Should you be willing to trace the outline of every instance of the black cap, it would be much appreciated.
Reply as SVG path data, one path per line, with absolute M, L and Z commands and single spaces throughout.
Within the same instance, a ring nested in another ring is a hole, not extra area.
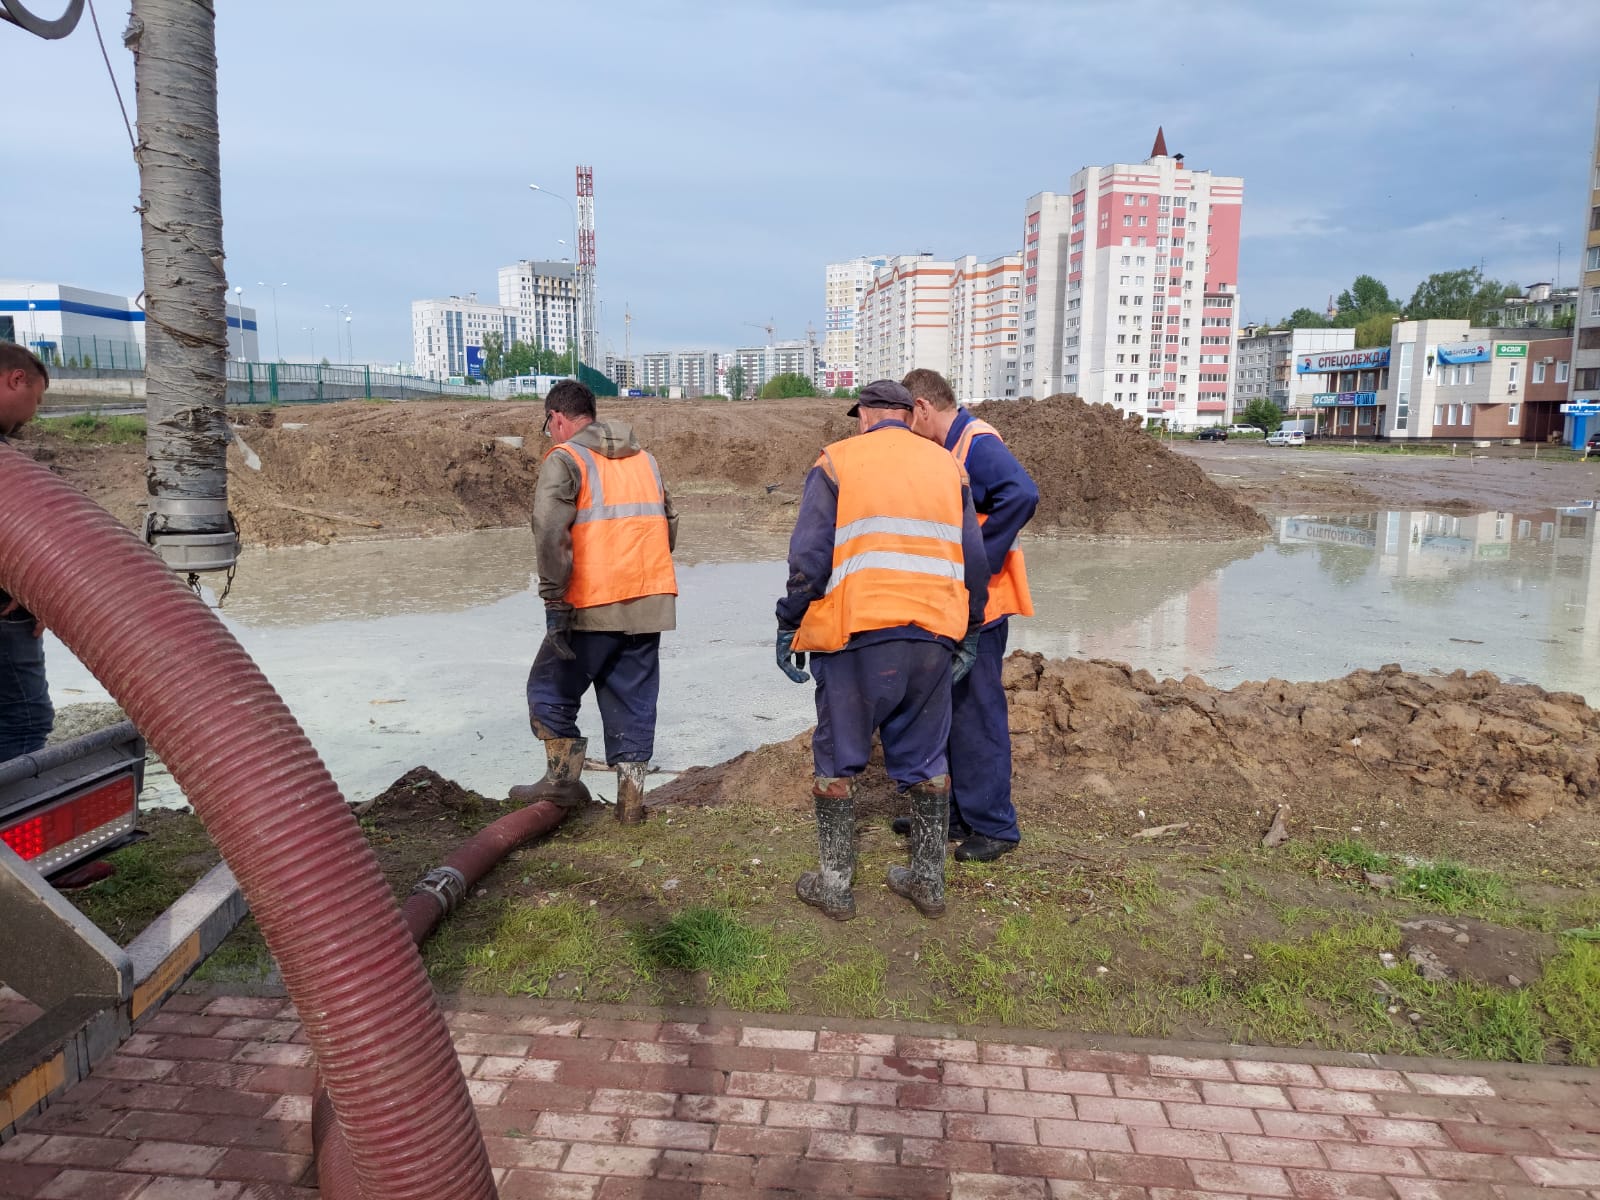
M 859 391 L 857 403 L 848 410 L 847 416 L 856 417 L 861 406 L 880 409 L 895 408 L 902 409 L 908 412 L 914 411 L 914 403 L 910 392 L 900 383 L 890 379 L 882 379 L 869 383 Z

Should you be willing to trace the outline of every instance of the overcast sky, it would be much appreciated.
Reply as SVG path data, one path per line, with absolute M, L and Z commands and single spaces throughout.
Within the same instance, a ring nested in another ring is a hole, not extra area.
M 1571 0 L 1338 3 L 985 3 L 980 0 L 783 0 L 431 4 L 414 0 L 223 3 L 218 24 L 225 233 L 230 276 L 261 314 L 263 356 L 273 354 L 271 301 L 256 282 L 277 281 L 283 356 L 303 359 L 332 345 L 328 304 L 351 306 L 357 359 L 410 360 L 410 301 L 471 291 L 496 300 L 496 267 L 522 257 L 564 257 L 573 219 L 563 204 L 528 191 L 529 181 L 571 197 L 575 163 L 594 166 L 603 344 L 621 353 L 624 304 L 634 313 L 632 350 L 736 346 L 765 340 L 752 325 L 774 319 L 780 339 L 822 327 L 823 264 L 865 253 L 993 256 L 1019 250 L 1025 198 L 1064 187 L 1080 165 L 1145 159 L 1158 123 L 1190 166 L 1244 177 L 1241 312 L 1255 321 L 1322 304 L 1365 270 L 1405 297 L 1426 273 L 1482 263 L 1489 275 L 1526 283 L 1554 277 L 1561 242 L 1563 282 L 1573 283 L 1584 230 L 1600 56 L 1600 4 Z M 10 169 L 0 173 L 1 274 L 135 294 L 140 288 L 136 171 L 88 18 L 67 41 L 47 44 L 0 23 L 0 78 L 6 81 Z M 109 52 L 131 107 L 132 59 L 120 45 L 126 7 L 98 0 Z M 53 16 L 64 0 L 28 0 Z

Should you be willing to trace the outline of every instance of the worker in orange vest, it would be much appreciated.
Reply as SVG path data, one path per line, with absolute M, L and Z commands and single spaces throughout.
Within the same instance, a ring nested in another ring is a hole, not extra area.
M 962 862 L 989 862 L 1015 849 L 1021 838 L 1012 792 L 1011 750 L 1007 698 L 1002 679 L 1009 618 L 1034 614 L 1022 554 L 1015 544 L 1019 532 L 1033 516 L 1040 496 L 1035 484 L 993 427 L 957 404 L 949 383 L 936 371 L 917 368 L 902 381 L 914 399 L 911 430 L 949 450 L 968 474 L 991 576 L 976 662 L 952 692 L 952 728 L 949 749 L 952 796 L 951 837 L 960 840 L 953 857 Z M 910 822 L 900 817 L 895 830 L 908 829 Z
M 555 384 L 546 399 L 544 431 L 555 443 L 542 462 L 535 490 L 532 520 L 541 598 L 545 605 L 546 635 L 527 678 L 531 730 L 544 742 L 548 766 L 543 780 L 511 789 L 511 799 L 524 804 L 546 799 L 569 808 L 591 798 L 581 778 L 587 746 L 576 718 L 585 692 L 594 687 L 604 731 L 606 760 L 617 771 L 617 820 L 629 825 L 645 821 L 644 783 L 654 746 L 661 633 L 675 628 L 676 581 L 671 557 L 678 519 L 654 457 L 641 448 L 630 426 L 620 421 L 597 422 L 593 391 L 575 379 Z
M 911 803 L 911 867 L 891 867 L 887 885 L 929 918 L 945 912 L 944 862 L 949 816 L 950 683 L 971 668 L 987 596 L 989 569 L 965 476 L 952 456 L 911 433 L 912 397 L 892 379 L 867 384 L 849 415 L 858 418 L 859 435 L 827 446 L 808 475 L 789 551 L 788 593 L 777 603 L 777 661 L 789 678 L 803 684 L 808 651 L 817 682 L 813 796 L 819 835 L 820 871 L 802 873 L 796 884 L 797 897 L 840 922 L 854 917 L 854 800 L 857 778 L 869 763 L 874 733 L 880 734 L 887 773 Z

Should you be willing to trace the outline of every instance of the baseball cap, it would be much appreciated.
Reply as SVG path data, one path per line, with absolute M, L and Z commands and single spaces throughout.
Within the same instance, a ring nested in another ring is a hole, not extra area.
M 872 408 L 899 408 L 909 412 L 914 410 L 913 398 L 908 390 L 898 382 L 890 379 L 884 379 L 871 382 L 862 388 L 858 396 L 857 403 L 848 410 L 847 416 L 856 417 L 861 406 Z

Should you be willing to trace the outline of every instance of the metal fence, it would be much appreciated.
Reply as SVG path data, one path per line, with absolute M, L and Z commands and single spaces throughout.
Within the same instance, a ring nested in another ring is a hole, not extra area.
M 144 367 L 144 347 L 136 341 L 128 341 L 105 338 L 65 335 L 52 338 L 27 341 L 27 345 L 52 367 L 112 370 L 127 370 L 142 371 Z
M 459 385 L 375 370 L 365 366 L 336 366 L 319 364 L 244 362 L 230 360 L 228 364 L 229 403 L 290 403 L 359 398 L 391 398 L 437 396 L 488 398 L 487 387 Z

